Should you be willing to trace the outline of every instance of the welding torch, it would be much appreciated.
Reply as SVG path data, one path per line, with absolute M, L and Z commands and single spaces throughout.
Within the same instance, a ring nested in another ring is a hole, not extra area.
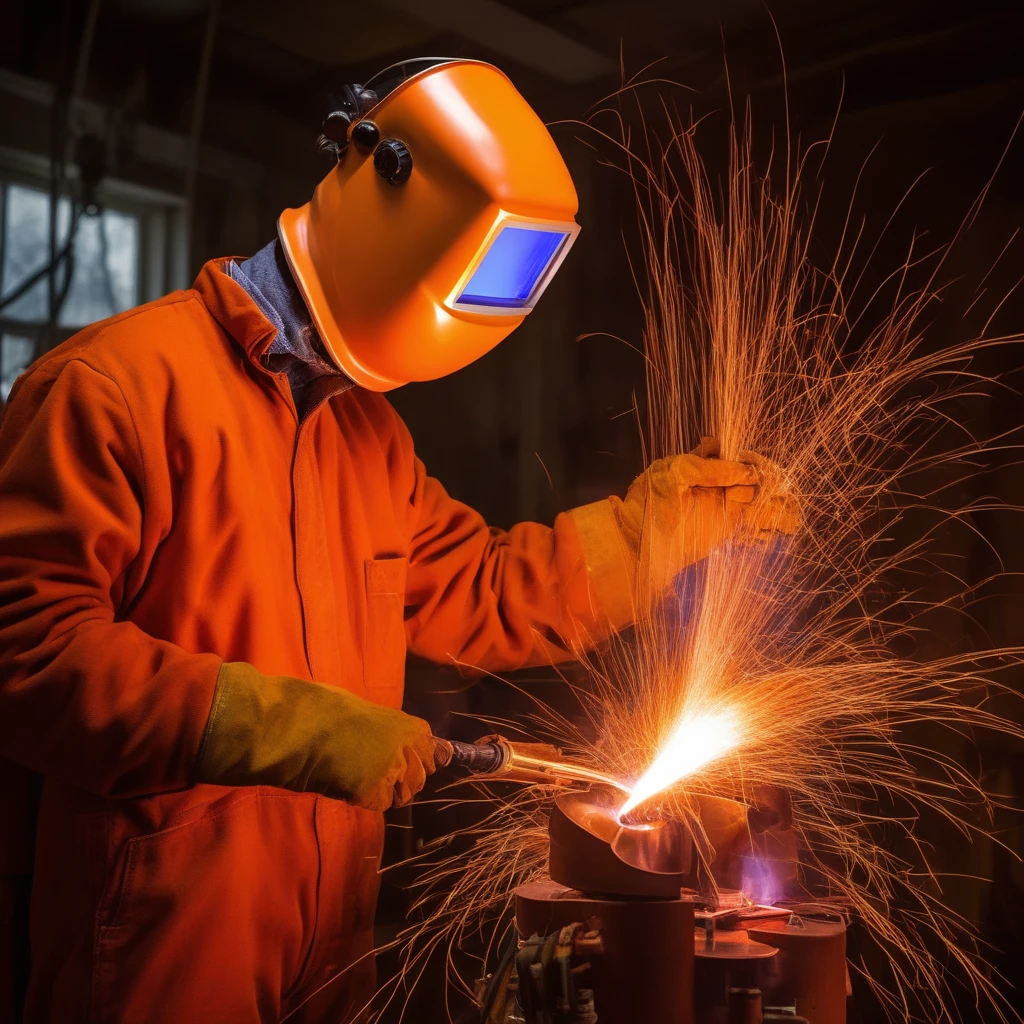
M 569 787 L 579 783 L 609 785 L 628 794 L 630 790 L 624 784 L 606 775 L 565 759 L 557 748 L 549 744 L 512 741 L 500 736 L 487 736 L 473 743 L 435 738 L 435 763 L 439 769 L 460 768 L 467 770 L 470 777 L 490 781 L 503 781 L 564 787 Z

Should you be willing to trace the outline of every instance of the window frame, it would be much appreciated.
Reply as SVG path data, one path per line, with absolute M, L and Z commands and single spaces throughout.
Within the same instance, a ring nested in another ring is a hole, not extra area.
M 97 189 L 97 199 L 103 207 L 134 216 L 138 223 L 138 264 L 136 272 L 136 295 L 138 304 L 149 302 L 177 289 L 188 287 L 188 236 L 184 197 L 113 177 L 104 177 Z M 0 242 L 0 268 L 3 261 L 7 210 L 6 191 L 8 186 L 22 186 L 50 194 L 49 161 L 41 156 L 0 146 Z M 69 327 L 55 325 L 48 333 L 46 321 L 26 321 L 8 317 L 0 309 L 0 334 L 31 338 L 33 346 L 33 359 L 77 333 L 84 325 Z M 69 187 L 63 190 L 62 195 L 71 198 L 77 169 L 68 166 Z M 3 354 L 0 346 L 0 375 L 3 371 Z

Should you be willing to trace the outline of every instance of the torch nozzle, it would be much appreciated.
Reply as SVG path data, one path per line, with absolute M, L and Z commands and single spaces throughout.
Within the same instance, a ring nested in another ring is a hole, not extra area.
M 600 783 L 628 793 L 627 787 L 608 776 L 565 759 L 557 748 L 549 744 L 511 741 L 499 736 L 491 736 L 472 743 L 435 738 L 435 762 L 439 768 L 460 767 L 469 771 L 471 775 L 504 781 L 567 787 L 577 783 Z

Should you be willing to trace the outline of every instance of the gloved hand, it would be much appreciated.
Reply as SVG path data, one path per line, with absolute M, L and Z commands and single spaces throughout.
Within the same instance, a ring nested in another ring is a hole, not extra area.
M 575 527 L 584 556 L 592 605 L 613 629 L 619 629 L 644 616 L 682 570 L 708 556 L 713 549 L 731 537 L 752 544 L 797 532 L 801 522 L 800 509 L 780 467 L 753 453 L 742 453 L 737 462 L 718 459 L 718 441 L 706 437 L 695 452 L 656 461 L 632 483 L 624 500 L 613 496 L 566 512 Z
M 639 552 L 644 532 L 679 536 L 681 567 L 706 557 L 709 551 L 738 530 L 745 505 L 752 501 L 758 481 L 757 471 L 751 465 L 688 454 L 661 459 L 653 463 L 631 484 L 624 499 L 610 498 L 617 522 L 624 539 L 635 554 Z
M 641 570 L 641 577 L 659 591 L 681 570 L 707 557 L 712 550 L 730 538 L 755 544 L 775 536 L 796 533 L 801 519 L 795 498 L 787 492 L 783 472 L 771 462 L 753 453 L 742 453 L 738 462 L 704 456 L 715 452 L 716 444 L 707 438 L 696 452 L 657 460 L 631 484 L 624 500 L 609 498 L 620 532 Z
M 219 674 L 212 707 L 197 763 L 197 781 L 223 785 L 269 785 L 299 791 L 313 791 L 378 812 L 408 803 L 435 769 L 434 743 L 428 723 L 398 710 L 378 705 L 343 690 L 291 677 L 265 676 L 247 663 L 224 663 Z

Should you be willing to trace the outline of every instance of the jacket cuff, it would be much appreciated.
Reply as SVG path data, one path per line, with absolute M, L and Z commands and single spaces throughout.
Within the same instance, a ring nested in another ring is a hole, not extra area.
M 610 502 L 605 499 L 566 512 L 576 528 L 585 560 L 591 598 L 603 618 L 617 631 L 633 623 L 636 617 L 634 587 L 636 562 L 634 555 L 621 533 Z

